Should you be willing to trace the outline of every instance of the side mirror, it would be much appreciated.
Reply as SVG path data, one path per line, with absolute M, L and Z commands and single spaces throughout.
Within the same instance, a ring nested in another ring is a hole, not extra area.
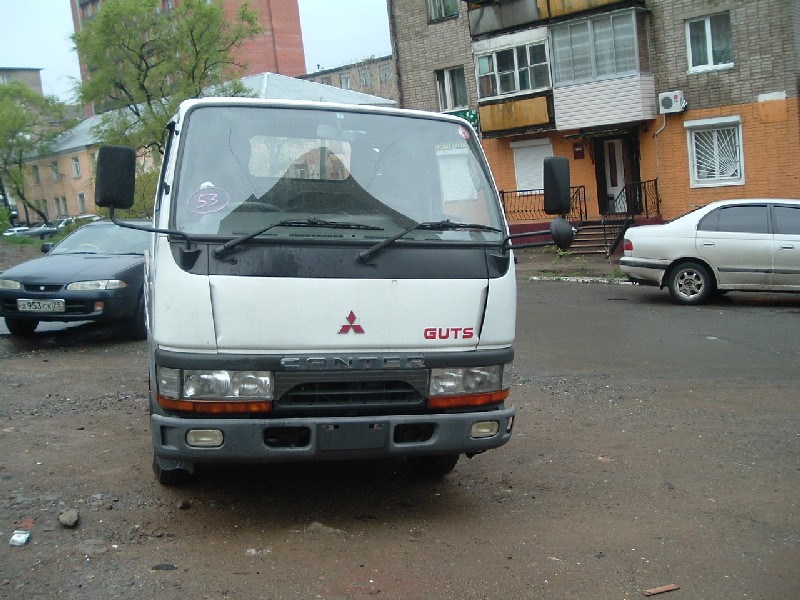
M 569 213 L 571 209 L 570 178 L 569 160 L 564 157 L 554 157 L 545 157 L 543 168 L 544 190 L 544 209 L 546 214 L 563 216 Z
M 51 251 L 55 244 L 49 242 L 41 245 L 40 249 L 42 253 L 47 254 Z
M 134 203 L 136 154 L 132 148 L 120 146 L 102 146 L 98 151 L 95 191 L 95 202 L 96 206 L 120 209 L 130 209 Z
M 550 223 L 550 231 L 553 241 L 559 249 L 566 251 L 571 245 L 574 239 L 575 234 L 575 230 L 563 217 L 557 217 Z

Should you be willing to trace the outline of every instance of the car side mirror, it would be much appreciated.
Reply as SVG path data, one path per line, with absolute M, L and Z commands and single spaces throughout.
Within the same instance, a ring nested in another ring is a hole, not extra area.
M 97 206 L 120 209 L 130 209 L 134 203 L 136 154 L 132 148 L 120 146 L 102 146 L 98 151 L 95 191 L 95 202 Z
M 551 156 L 544 159 L 543 169 L 544 191 L 544 209 L 546 214 L 563 216 L 569 213 L 571 209 L 570 176 L 569 160 L 564 157 Z
M 42 253 L 47 254 L 51 251 L 54 246 L 54 244 L 50 242 L 41 245 L 41 249 L 40 247 Z

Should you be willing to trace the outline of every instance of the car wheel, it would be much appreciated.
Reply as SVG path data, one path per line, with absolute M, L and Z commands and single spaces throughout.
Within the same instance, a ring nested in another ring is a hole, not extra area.
M 436 478 L 443 477 L 452 471 L 455 467 L 459 459 L 459 454 L 454 454 L 450 455 L 422 456 L 416 456 L 408 457 L 408 462 L 412 470 L 416 475 L 428 478 Z
M 29 336 L 33 334 L 39 324 L 39 320 L 25 319 L 18 319 L 6 317 L 4 320 L 7 328 L 12 335 L 21 336 Z
M 714 291 L 715 283 L 708 269 L 704 265 L 694 262 L 684 262 L 675 266 L 670 272 L 668 283 L 670 294 L 677 303 L 687 305 L 698 305 L 706 301 Z

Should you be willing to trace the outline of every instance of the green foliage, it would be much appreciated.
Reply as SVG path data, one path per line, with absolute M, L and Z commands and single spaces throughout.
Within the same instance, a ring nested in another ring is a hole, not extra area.
M 25 164 L 32 156 L 46 154 L 52 143 L 66 128 L 71 127 L 74 123 L 65 119 L 66 106 L 54 97 L 43 96 L 31 90 L 18 81 L 0 85 L 0 154 L 0 176 L 7 194 L 13 195 L 33 212 L 45 219 L 45 215 L 28 201 L 25 194 Z
M 124 145 L 151 152 L 163 153 L 164 129 L 181 100 L 209 95 L 242 95 L 244 91 L 240 83 L 224 83 L 240 76 L 244 66 L 234 62 L 230 52 L 261 32 L 257 17 L 244 2 L 235 19 L 225 20 L 220 0 L 209 3 L 204 0 L 182 0 L 176 8 L 166 12 L 157 12 L 158 0 L 105 0 L 95 18 L 86 22 L 74 39 L 79 56 L 88 67 L 89 79 L 80 86 L 81 101 L 95 105 L 97 110 L 116 109 L 105 112 L 98 133 L 102 143 Z

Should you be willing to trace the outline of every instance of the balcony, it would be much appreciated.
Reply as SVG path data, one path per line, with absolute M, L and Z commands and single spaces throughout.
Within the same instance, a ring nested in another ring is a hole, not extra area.
M 657 117 L 655 82 L 652 74 L 639 73 L 617 78 L 575 84 L 554 89 L 553 96 L 556 118 L 556 129 L 561 131 L 615 124 L 651 120 Z

